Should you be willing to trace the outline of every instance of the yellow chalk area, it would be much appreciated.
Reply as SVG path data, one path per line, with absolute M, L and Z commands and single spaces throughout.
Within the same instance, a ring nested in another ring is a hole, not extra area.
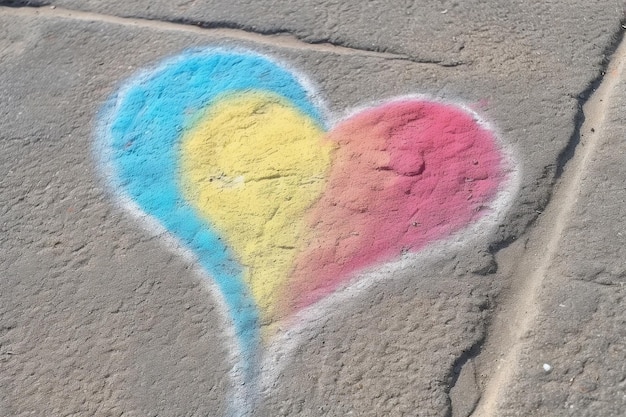
M 278 96 L 269 93 L 255 92 L 228 96 L 210 106 L 192 129 L 184 133 L 181 144 L 181 181 L 185 196 L 196 208 L 225 238 L 246 269 L 245 278 L 260 309 L 263 324 L 268 325 L 280 315 L 277 300 L 286 282 L 304 231 L 304 211 L 318 199 L 325 185 L 325 179 L 330 163 L 331 144 L 323 141 L 323 132 L 312 119 Z

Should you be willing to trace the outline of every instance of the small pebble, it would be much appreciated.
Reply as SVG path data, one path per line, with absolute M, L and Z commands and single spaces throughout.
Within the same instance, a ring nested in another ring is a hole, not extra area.
M 544 363 L 543 366 L 544 371 L 547 373 L 551 371 L 552 370 L 552 366 L 546 363 Z

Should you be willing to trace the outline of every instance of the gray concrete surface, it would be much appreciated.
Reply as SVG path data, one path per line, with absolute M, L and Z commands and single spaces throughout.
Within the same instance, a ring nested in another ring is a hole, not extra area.
M 566 183 L 576 169 L 562 170 L 579 139 L 580 106 L 588 97 L 620 35 L 623 4 L 617 1 L 528 3 L 524 2 L 400 2 L 393 4 L 258 2 L 76 2 L 69 0 L 38 8 L 10 1 L 0 8 L 0 225 L 0 415 L 100 415 L 133 416 L 226 415 L 231 393 L 229 350 L 225 327 L 215 299 L 206 292 L 192 262 L 183 259 L 116 205 L 97 172 L 92 152 L 98 110 L 124 79 L 143 68 L 192 46 L 245 47 L 280 58 L 314 81 L 333 115 L 384 98 L 420 93 L 474 106 L 497 130 L 518 163 L 521 185 L 505 217 L 493 230 L 456 251 L 444 251 L 398 272 L 328 314 L 322 326 L 307 330 L 272 392 L 255 408 L 258 416 L 370 415 L 375 416 L 619 415 L 624 406 L 623 259 L 620 204 L 623 200 L 619 113 L 624 109 L 623 82 L 606 97 L 611 109 L 578 191 L 580 195 L 549 265 L 535 290 L 523 284 L 531 275 L 515 258 L 531 260 L 531 249 L 541 254 L 551 228 L 533 223 L 552 195 L 556 173 L 563 173 L 556 183 Z M 539 311 L 520 339 L 504 342 L 497 337 L 501 321 L 520 313 L 527 302 Z M 520 351 L 513 364 L 496 360 L 514 344 Z M 506 390 L 491 394 L 495 374 Z M 566 197 L 556 194 L 552 207 Z M 543 362 L 552 365 L 551 373 L 542 369 Z M 206 29 L 188 25 L 199 21 Z
M 613 58 L 604 80 L 585 107 L 586 120 L 581 129 L 581 142 L 555 195 L 560 207 L 545 214 L 534 237 L 544 234 L 541 245 L 531 237 L 527 257 L 520 264 L 519 270 L 530 272 L 531 280 L 535 275 L 532 265 L 546 263 L 539 267 L 543 276 L 539 278 L 534 311 L 535 321 L 527 324 L 516 357 L 516 368 L 508 387 L 503 388 L 497 414 L 504 416 L 550 416 L 557 415 L 580 416 L 620 416 L 626 408 L 625 324 L 624 293 L 624 222 L 622 214 L 626 193 L 623 183 L 625 146 L 623 139 L 626 132 L 622 122 L 625 99 L 626 76 L 623 70 L 626 60 L 623 44 Z M 547 258 L 537 251 L 537 245 L 552 255 Z
M 522 1 L 495 1 L 483 2 L 476 0 L 460 2 L 444 0 L 398 0 L 390 2 L 324 1 L 319 2 L 278 0 L 261 2 L 242 0 L 227 2 L 212 0 L 207 1 L 187 0 L 149 2 L 53 0 L 49 1 L 9 1 L 9 3 L 46 4 L 73 9 L 127 17 L 138 17 L 162 21 L 184 22 L 209 27 L 226 27 L 267 34 L 289 33 L 309 43 L 328 43 L 363 50 L 395 53 L 416 61 L 440 63 L 444 65 L 461 65 L 479 62 L 496 64 L 510 60 L 522 60 L 524 54 L 528 63 L 537 61 L 535 56 L 546 52 L 565 64 L 592 58 L 596 47 L 603 44 L 606 36 L 605 25 L 615 25 L 615 18 L 621 15 L 621 3 L 614 1 L 566 2 L 556 1 L 533 3 Z

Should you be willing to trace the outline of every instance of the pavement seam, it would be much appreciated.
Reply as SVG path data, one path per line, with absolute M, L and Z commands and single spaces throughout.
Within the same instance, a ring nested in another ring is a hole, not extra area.
M 486 382 L 480 402 L 471 416 L 476 417 L 489 417 L 499 415 L 499 402 L 515 378 L 520 354 L 528 334 L 534 326 L 541 307 L 538 302 L 541 288 L 560 243 L 563 232 L 569 221 L 569 217 L 577 202 L 581 182 L 590 160 L 603 137 L 605 116 L 614 88 L 621 78 L 626 64 L 626 43 L 622 36 L 609 64 L 605 76 L 583 107 L 584 122 L 578 132 L 588 132 L 579 142 L 557 186 L 551 202 L 526 241 L 520 240 L 514 249 L 522 250 L 523 254 L 520 261 L 513 267 L 510 279 L 514 286 L 509 297 L 510 303 L 503 302 L 504 309 L 491 325 L 490 334 L 498 334 L 497 340 L 492 341 L 492 360 L 500 362 Z
M 225 38 L 294 50 L 300 50 L 346 56 L 352 56 L 391 60 L 403 61 L 426 65 L 432 65 L 443 68 L 453 68 L 467 64 L 459 61 L 450 62 L 428 59 L 421 59 L 402 54 L 395 53 L 353 48 L 328 42 L 312 43 L 305 41 L 288 31 L 271 31 L 267 32 L 253 31 L 231 22 L 204 22 L 181 19 L 163 20 L 135 17 L 124 17 L 92 12 L 81 11 L 34 3 L 10 3 L 6 5 L 0 4 L 0 15 L 69 19 L 90 22 L 98 22 L 124 26 L 163 31 L 189 33 L 225 39 Z

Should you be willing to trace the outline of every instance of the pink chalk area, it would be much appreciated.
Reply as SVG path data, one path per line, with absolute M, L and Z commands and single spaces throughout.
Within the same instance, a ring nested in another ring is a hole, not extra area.
M 339 287 L 361 270 L 398 257 L 404 252 L 415 251 L 464 227 L 486 214 L 488 204 L 495 196 L 504 177 L 502 153 L 492 132 L 477 122 L 471 113 L 454 105 L 418 100 L 404 100 L 388 103 L 359 113 L 338 125 L 324 139 L 338 143 L 325 192 L 307 214 L 308 233 L 294 265 L 293 275 L 283 300 L 291 300 L 284 311 L 289 315 L 317 301 Z

